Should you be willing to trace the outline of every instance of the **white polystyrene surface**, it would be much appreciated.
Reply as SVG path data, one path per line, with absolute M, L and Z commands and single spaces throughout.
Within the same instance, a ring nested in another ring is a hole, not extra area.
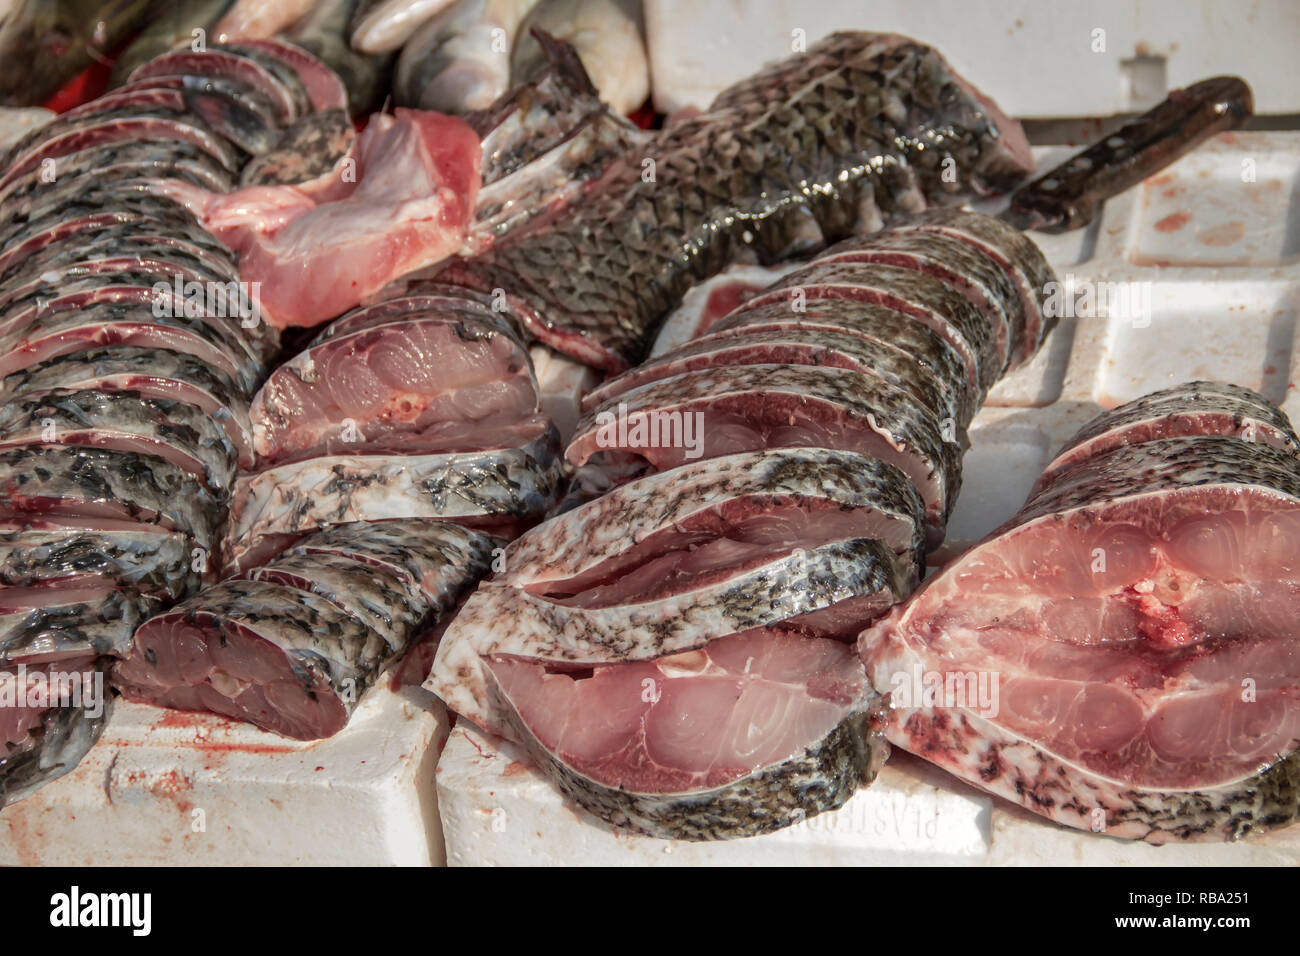
M 1295 54 L 1300 28 L 1300 5 L 1290 0 L 1095 0 L 1083 4 L 1070 0 L 876 0 L 752 0 L 705 3 L 694 0 L 644 0 L 655 106 L 666 113 L 685 107 L 704 108 L 720 90 L 754 72 L 758 65 L 790 55 L 800 37 L 809 45 L 833 30 L 854 29 L 902 33 L 939 48 L 954 67 L 1010 115 L 1020 117 L 1104 116 L 1144 109 L 1165 96 L 1165 92 L 1222 72 L 1241 75 L 1253 85 L 1258 113 L 1300 113 L 1300 60 Z M 1100 29 L 1104 31 L 1104 50 L 1094 51 Z
M 1190 378 L 1219 378 L 1260 390 L 1300 423 L 1296 323 L 1300 300 L 1300 132 L 1225 134 L 1111 203 L 1090 229 L 1056 236 L 1034 235 L 1063 280 L 1072 275 L 1077 288 L 1100 281 L 1150 283 L 1150 314 L 1064 319 L 1035 361 L 998 385 L 973 425 L 963 484 L 943 554 L 976 540 L 1014 514 L 1053 451 L 1100 409 Z M 463 721 L 454 728 L 438 767 L 438 788 L 449 864 L 950 864 L 1245 865 L 1300 863 L 1300 826 L 1230 844 L 1148 846 L 1060 827 L 974 788 L 906 754 L 895 754 L 875 782 L 834 813 L 819 815 L 780 832 L 744 840 L 698 844 L 653 840 L 617 831 L 567 801 L 510 744 L 487 737 Z M 1061 159 L 1059 151 L 1039 151 L 1040 164 Z
M 436 761 L 447 734 L 447 714 L 439 702 L 417 686 L 391 691 L 386 679 L 366 695 L 346 728 L 333 738 L 313 743 L 292 741 L 224 718 L 119 702 L 101 739 L 75 771 L 0 812 L 0 865 L 440 865 L 444 858 L 433 779 Z

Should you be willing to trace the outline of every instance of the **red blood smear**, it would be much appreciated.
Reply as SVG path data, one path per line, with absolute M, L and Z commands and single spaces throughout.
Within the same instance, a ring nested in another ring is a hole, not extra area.
M 116 60 L 136 37 L 132 36 L 124 41 L 108 56 L 95 61 L 87 69 L 67 83 L 44 104 L 45 108 L 61 113 L 86 103 L 103 95 L 107 88 L 109 78 Z

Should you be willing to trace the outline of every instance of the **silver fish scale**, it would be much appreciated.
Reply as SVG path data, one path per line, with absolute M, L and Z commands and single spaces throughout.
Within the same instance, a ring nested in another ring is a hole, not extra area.
M 1035 494 L 1003 530 L 1039 517 L 1138 495 L 1212 485 L 1255 486 L 1281 496 L 1300 499 L 1300 458 L 1264 443 L 1220 436 L 1163 439 L 1110 449 L 1065 468 Z
M 575 447 L 600 431 L 597 417 L 614 409 L 620 418 L 695 405 L 705 408 L 735 400 L 746 394 L 762 395 L 767 402 L 776 394 L 794 395 L 803 403 L 818 402 L 834 408 L 869 428 L 872 421 L 891 435 L 892 443 L 915 455 L 937 487 L 937 497 L 926 500 L 932 519 L 941 528 L 960 487 L 960 446 L 944 440 L 937 423 L 919 409 L 913 397 L 877 377 L 844 369 L 810 366 L 756 365 L 733 368 L 719 368 L 687 373 L 632 390 L 585 414 L 578 424 L 568 454 L 570 462 L 577 465 Z
M 571 577 L 626 549 L 629 529 L 634 529 L 637 538 L 678 524 L 699 511 L 748 495 L 832 500 L 842 509 L 869 508 L 912 524 L 909 553 L 919 557 L 924 506 L 912 485 L 898 469 L 875 458 L 844 451 L 788 448 L 745 453 L 706 460 L 635 480 L 553 519 L 513 541 L 506 550 L 502 583 L 516 585 L 537 579 Z
M 355 522 L 312 534 L 288 549 L 286 555 L 340 554 L 382 568 L 420 589 L 435 612 L 442 613 L 454 606 L 469 587 L 489 570 L 494 550 L 504 544 L 500 540 L 450 522 L 426 519 L 413 521 Z
M 656 163 L 653 182 L 642 177 L 642 156 L 630 156 L 604 179 L 599 190 L 556 222 L 507 243 L 477 261 L 449 269 L 449 276 L 477 288 L 504 288 L 521 303 L 534 325 L 587 339 L 577 357 L 615 372 L 640 359 L 657 324 L 694 281 L 712 275 L 742 254 L 769 261 L 814 248 L 825 241 L 917 211 L 911 196 L 898 204 L 882 171 L 916 160 L 922 170 L 952 154 L 957 161 L 958 184 L 926 183 L 928 188 L 961 192 L 1010 181 L 1000 162 L 1001 142 L 974 100 L 931 61 L 933 52 L 903 44 L 892 59 L 883 60 L 875 34 L 840 34 L 820 43 L 798 58 L 768 95 L 723 94 L 718 109 L 668 129 L 644 149 Z M 887 97 L 900 104 L 902 115 L 893 126 L 878 108 Z M 864 216 L 863 201 L 869 183 L 872 212 Z
M 1195 414 L 1201 412 L 1216 412 L 1232 415 L 1242 424 L 1253 421 L 1275 429 L 1281 439 L 1294 450 L 1300 450 L 1300 441 L 1285 414 L 1257 393 L 1242 387 L 1220 382 L 1193 381 L 1148 394 L 1098 416 L 1082 426 L 1059 452 L 1058 456 L 1108 432 L 1136 423 L 1158 419 L 1173 414 Z
M 65 444 L 71 432 L 103 437 L 113 433 L 137 436 L 148 441 L 177 448 L 203 465 L 202 477 L 214 493 L 225 497 L 233 484 L 237 454 L 225 433 L 211 416 L 184 402 L 144 398 L 137 393 L 83 390 L 75 392 L 9 403 L 0 408 L 0 444 Z M 98 444 L 92 439 L 86 445 Z
M 95 603 L 50 604 L 40 608 L 0 615 L 0 663 L 11 665 L 36 658 L 44 660 L 82 657 L 87 655 L 120 657 L 126 653 L 131 637 L 138 625 L 162 608 L 163 603 L 158 597 L 143 595 L 127 589 L 114 591 Z
M 842 289 L 850 296 L 858 291 L 883 295 L 932 316 L 935 322 L 952 329 L 954 335 L 966 343 L 974 362 L 971 374 L 980 387 L 977 403 L 1002 374 L 1003 362 L 998 355 L 995 336 L 986 316 L 964 296 L 940 279 L 898 267 L 878 264 L 819 260 L 784 277 L 776 284 L 753 298 L 756 304 L 784 298 L 788 306 L 797 292 L 802 291 L 809 300 L 820 298 L 833 289 Z
M 203 582 L 203 574 L 193 567 L 194 542 L 188 535 L 178 532 L 165 533 L 150 529 L 130 530 L 97 530 L 57 527 L 46 529 L 29 527 L 24 529 L 0 531 L 0 583 L 12 587 L 27 587 L 77 574 L 96 574 L 105 576 L 144 594 L 158 595 L 167 600 L 178 600 L 198 591 Z
M 923 368 L 929 380 L 945 397 L 945 403 L 959 428 L 964 430 L 977 412 L 976 395 L 970 385 L 965 361 L 948 340 L 917 318 L 873 303 L 842 299 L 809 301 L 803 312 L 794 312 L 788 302 L 776 302 L 743 308 L 723 318 L 709 327 L 709 336 L 725 332 L 743 334 L 747 328 L 780 324 L 792 330 L 830 328 L 865 337 L 903 351 Z
M 249 580 L 265 581 L 310 591 L 334 604 L 361 622 L 381 637 L 389 647 L 393 658 L 404 653 L 413 641 L 431 609 L 420 591 L 409 587 L 397 577 L 379 568 L 344 555 L 318 552 L 313 554 L 282 555 L 259 567 L 246 572 L 241 576 Z
M 140 519 L 156 524 L 169 522 L 177 529 L 192 535 L 200 546 L 213 554 L 217 527 L 224 511 L 223 505 L 192 477 L 164 460 L 131 453 L 103 449 L 36 446 L 0 452 L 0 507 L 19 513 L 28 511 L 28 501 L 55 500 L 76 508 L 79 503 L 117 505 L 127 516 L 140 516 L 143 509 L 153 514 Z

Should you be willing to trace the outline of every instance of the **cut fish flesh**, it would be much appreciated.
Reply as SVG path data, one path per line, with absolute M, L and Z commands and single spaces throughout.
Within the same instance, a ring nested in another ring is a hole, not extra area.
M 225 538 L 224 556 L 228 571 L 255 566 L 308 532 L 353 521 L 428 518 L 453 520 L 477 528 L 513 536 L 545 515 L 557 499 L 563 475 L 558 433 L 542 415 L 505 430 L 508 441 L 471 446 L 474 450 L 424 455 L 389 454 L 317 457 L 238 477 Z
M 1260 397 L 1212 383 L 1191 383 L 1123 406 L 1084 427 L 1013 519 L 928 582 L 914 598 L 863 634 L 859 645 L 875 687 L 894 699 L 887 733 L 892 741 L 979 786 L 1063 824 L 1151 842 L 1231 838 L 1293 821 L 1298 813 L 1296 748 L 1300 741 L 1295 623 L 1300 615 L 1300 465 L 1290 424 Z M 1224 425 L 1245 408 L 1275 440 L 1252 440 Z M 934 673 L 953 686 L 951 697 L 916 693 L 921 676 Z M 970 691 L 978 674 L 996 680 L 996 698 L 975 700 Z
M 549 672 L 542 663 L 503 657 L 489 661 L 493 695 L 511 719 L 511 731 L 565 794 L 611 823 L 657 838 L 700 840 L 749 836 L 785 827 L 821 811 L 836 808 L 874 779 L 889 750 L 871 721 L 879 704 L 850 648 L 838 642 L 758 629 L 722 638 L 701 649 L 656 660 L 596 667 L 588 676 Z
M 505 718 L 488 710 L 482 660 L 493 655 L 537 659 L 572 668 L 647 659 L 688 651 L 736 631 L 773 625 L 798 633 L 842 637 L 846 620 L 868 620 L 911 591 L 919 567 L 921 503 L 899 471 L 868 456 L 815 449 L 787 449 L 717 458 L 640 479 L 539 525 L 509 546 L 502 558 L 503 572 L 477 589 L 444 635 L 428 687 L 461 714 L 500 734 Z
M 430 297 L 402 300 L 365 310 L 366 316 L 343 316 L 315 344 L 276 369 L 254 398 L 252 409 L 256 451 L 262 463 L 271 464 L 320 455 L 402 450 L 413 454 L 456 449 L 447 439 L 448 425 L 460 433 L 479 423 L 513 422 L 538 412 L 537 388 L 525 346 L 511 326 L 495 314 L 475 308 L 445 309 Z
M 318 532 L 269 564 L 249 571 L 244 579 L 228 580 L 147 621 L 137 632 L 130 655 L 115 668 L 114 682 L 128 698 L 189 710 L 211 710 L 300 740 L 327 737 L 341 730 L 366 689 L 427 632 L 487 568 L 493 539 L 435 522 L 407 522 L 402 527 L 369 523 Z

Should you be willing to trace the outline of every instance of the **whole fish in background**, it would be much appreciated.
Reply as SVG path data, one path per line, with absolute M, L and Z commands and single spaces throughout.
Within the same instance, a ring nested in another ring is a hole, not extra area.
M 314 7 L 314 0 L 237 0 L 234 4 L 217 23 L 213 31 L 214 39 L 219 42 L 239 37 L 250 38 L 269 38 L 294 25 Z
M 176 0 L 172 2 L 155 0 L 148 4 L 148 25 L 131 43 L 116 62 L 109 81 L 109 89 L 122 85 L 135 67 L 173 49 L 193 42 L 195 29 L 204 29 L 207 41 L 216 42 L 213 27 L 232 4 L 232 0 Z
M 538 0 L 460 0 L 428 21 L 405 45 L 398 61 L 393 83 L 395 99 L 402 105 L 456 114 L 486 109 L 511 87 L 511 52 L 521 23 L 536 4 Z M 540 47 L 534 42 L 540 60 Z
M 284 34 L 285 39 L 310 52 L 336 72 L 343 81 L 348 93 L 351 114 L 358 116 L 370 113 L 379 107 L 387 94 L 396 53 L 372 55 L 354 50 L 349 41 L 350 25 L 363 0 L 318 0 L 309 13 Z
M 405 44 L 414 31 L 451 4 L 453 0 L 366 0 L 353 19 L 351 38 L 352 46 L 360 52 L 375 54 L 396 51 Z
M 626 114 L 641 106 L 649 94 L 650 85 L 648 61 L 642 31 L 642 13 L 640 0 L 543 0 L 532 11 L 520 27 L 511 65 L 511 80 L 514 85 L 524 81 L 545 61 L 540 46 L 531 31 L 536 28 L 572 45 L 603 100 L 619 113 Z
M 0 4 L 0 106 L 29 106 L 42 104 L 70 79 L 83 71 L 95 60 L 101 60 L 144 22 L 150 9 L 149 0 L 15 0 Z

